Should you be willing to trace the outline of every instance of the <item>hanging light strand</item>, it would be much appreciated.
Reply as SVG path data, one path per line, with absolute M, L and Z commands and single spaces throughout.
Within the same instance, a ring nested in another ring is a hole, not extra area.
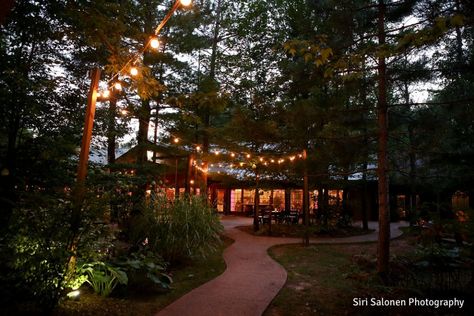
M 120 75 L 122 75 L 127 69 L 134 68 L 133 66 L 140 60 L 140 58 L 148 48 L 153 40 L 158 40 L 157 36 L 158 36 L 161 30 L 171 17 L 176 10 L 181 6 L 189 6 L 191 2 L 190 0 L 176 0 L 172 7 L 167 14 L 156 28 L 154 32 L 154 36 L 151 36 L 143 48 L 136 52 L 119 71 L 117 71 L 107 82 L 108 87 L 114 82 L 118 81 Z

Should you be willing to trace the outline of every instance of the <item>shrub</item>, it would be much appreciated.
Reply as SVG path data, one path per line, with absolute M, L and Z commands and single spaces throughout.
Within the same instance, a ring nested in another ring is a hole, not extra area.
M 131 238 L 134 243 L 138 245 L 146 241 L 151 250 L 161 255 L 168 262 L 173 263 L 177 263 L 187 259 L 192 259 L 198 257 L 202 258 L 211 252 L 215 251 L 220 243 L 220 234 L 223 228 L 215 211 L 211 208 L 199 197 L 192 197 L 179 199 L 172 202 L 168 201 L 165 197 L 160 195 L 143 204 L 142 213 L 134 219 L 131 228 Z
M 0 265 L 2 272 L 0 276 L 0 291 L 2 303 L 14 309 L 16 303 L 23 311 L 26 304 L 32 310 L 47 312 L 53 309 L 60 299 L 65 288 L 77 288 L 83 280 L 78 279 L 66 280 L 66 272 L 69 259 L 71 254 L 68 250 L 72 234 L 70 223 L 72 211 L 72 206 L 69 200 L 40 193 L 31 192 L 14 211 L 7 234 L 0 237 L 0 255 L 2 259 Z M 82 211 L 83 215 L 79 232 L 78 256 L 92 260 L 100 260 L 106 256 L 110 245 L 110 237 L 107 231 L 107 225 L 97 221 L 98 215 L 103 208 L 100 200 L 88 198 Z

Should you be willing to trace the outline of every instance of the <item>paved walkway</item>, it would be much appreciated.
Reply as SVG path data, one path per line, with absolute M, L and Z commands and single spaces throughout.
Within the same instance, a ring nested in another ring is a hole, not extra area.
M 223 274 L 188 293 L 159 312 L 157 316 L 184 316 L 188 315 L 197 316 L 217 316 L 221 315 L 242 316 L 257 316 L 261 315 L 286 282 L 287 274 L 283 267 L 269 257 L 267 251 L 269 247 L 279 244 L 302 243 L 301 239 L 292 238 L 256 237 L 241 231 L 235 227 L 252 224 L 252 218 L 232 217 L 222 217 L 222 221 L 227 235 L 236 241 L 224 251 L 224 257 L 227 267 Z M 311 243 L 319 244 L 364 242 L 377 240 L 377 232 L 365 235 L 342 238 L 317 238 L 311 239 Z M 405 223 L 391 223 L 391 238 L 401 236 L 400 226 L 405 226 Z M 376 229 L 377 223 L 372 221 L 368 227 Z

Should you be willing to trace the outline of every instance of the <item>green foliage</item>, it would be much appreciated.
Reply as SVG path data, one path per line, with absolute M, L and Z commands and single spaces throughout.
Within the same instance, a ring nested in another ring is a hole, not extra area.
M 162 288 L 169 289 L 173 280 L 169 274 L 165 273 L 167 266 L 162 257 L 150 250 L 141 249 L 139 252 L 135 252 L 123 259 L 119 259 L 116 263 L 116 265 L 126 270 L 128 273 L 130 279 L 130 283 L 140 281 L 138 280 L 133 280 L 136 276 L 138 279 L 141 274 L 143 274 L 153 283 L 161 287 Z
M 51 204 L 46 207 L 17 208 L 14 212 L 9 233 L 1 239 L 2 272 L 1 283 L 2 299 L 13 300 L 35 301 L 43 308 L 47 310 L 53 307 L 59 299 L 64 280 L 66 265 L 69 255 L 67 251 L 68 231 L 68 225 L 64 223 L 70 209 L 68 203 L 62 200 L 49 201 Z
M 78 270 L 79 274 L 82 275 L 87 274 L 87 283 L 91 285 L 95 293 L 105 297 L 109 296 L 118 284 L 126 285 L 128 281 L 127 273 L 120 268 L 110 265 L 109 263 L 97 261 L 98 262 L 87 263 L 81 266 Z
M 136 244 L 147 243 L 151 250 L 162 255 L 165 260 L 171 263 L 175 263 L 180 262 L 186 259 L 201 258 L 216 250 L 221 241 L 219 235 L 223 229 L 218 217 L 214 210 L 207 205 L 201 198 L 197 197 L 182 198 L 171 202 L 167 200 L 165 196 L 158 196 L 150 201 L 144 203 L 142 209 L 142 213 L 133 221 L 130 234 L 132 241 Z

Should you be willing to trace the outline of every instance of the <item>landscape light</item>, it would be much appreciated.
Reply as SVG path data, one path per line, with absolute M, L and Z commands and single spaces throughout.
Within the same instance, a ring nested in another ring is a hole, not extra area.
M 79 290 L 75 290 L 73 291 L 72 291 L 68 293 L 67 292 L 67 296 L 69 299 L 73 299 L 77 300 L 79 298 L 80 292 Z

